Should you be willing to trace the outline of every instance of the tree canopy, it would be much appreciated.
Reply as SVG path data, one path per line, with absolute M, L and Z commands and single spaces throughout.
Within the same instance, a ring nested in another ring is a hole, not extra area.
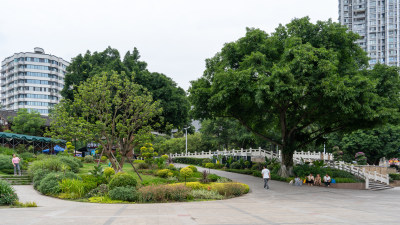
M 368 59 L 365 52 L 354 42 L 360 37 L 356 34 L 347 31 L 347 28 L 331 21 L 319 21 L 315 24 L 311 23 L 309 17 L 295 19 L 285 26 L 281 25 L 271 35 L 259 29 L 248 29 L 245 36 L 234 42 L 225 44 L 221 51 L 211 58 L 206 60 L 206 69 L 202 77 L 192 82 L 189 97 L 193 105 L 193 114 L 198 118 L 231 117 L 236 119 L 249 130 L 255 134 L 272 143 L 279 145 L 283 153 L 280 175 L 285 176 L 292 173 L 294 151 L 315 141 L 332 132 L 341 131 L 349 132 L 357 129 L 378 126 L 398 116 L 399 90 L 399 80 L 397 68 L 379 65 L 368 71 Z
M 139 52 L 135 47 L 132 52 L 128 51 L 122 60 L 118 50 L 109 47 L 102 52 L 93 52 L 87 51 L 84 55 L 80 54 L 74 58 L 71 63 L 67 68 L 67 73 L 65 77 L 65 83 L 64 88 L 61 93 L 65 99 L 74 100 L 74 93 L 79 85 L 95 75 L 104 72 L 109 72 L 114 71 L 120 74 L 125 74 L 126 77 L 148 89 L 153 96 L 154 100 L 158 101 L 163 109 L 163 112 L 157 121 L 163 125 L 158 128 L 162 131 L 168 131 L 170 127 L 181 128 L 188 125 L 189 121 L 189 117 L 188 113 L 191 108 L 186 96 L 186 92 L 175 83 L 172 79 L 161 73 L 157 73 L 148 71 L 146 62 L 140 60 L 140 56 Z
M 13 118 L 10 118 L 12 122 L 11 121 L 12 125 L 11 127 L 12 131 L 19 134 L 23 134 L 36 136 L 40 136 L 43 134 L 43 130 L 42 126 L 44 126 L 46 121 L 42 118 L 41 117 L 40 113 L 35 111 L 29 112 L 26 108 L 22 108 L 17 111 L 17 116 Z
M 139 143 L 140 139 L 150 134 L 153 119 L 163 112 L 157 101 L 154 101 L 150 93 L 140 85 L 133 82 L 124 73 L 120 74 L 114 72 L 110 74 L 104 73 L 94 75 L 85 82 L 80 84 L 74 92 L 74 102 L 67 99 L 63 100 L 54 110 L 52 114 L 52 131 L 53 137 L 73 136 L 72 132 L 76 132 L 82 138 L 86 138 L 101 144 L 103 148 L 103 152 L 107 155 L 116 171 L 121 170 L 127 157 L 132 154 L 135 146 Z M 112 150 L 116 147 L 121 158 L 118 162 Z M 76 128 L 68 130 L 71 126 Z

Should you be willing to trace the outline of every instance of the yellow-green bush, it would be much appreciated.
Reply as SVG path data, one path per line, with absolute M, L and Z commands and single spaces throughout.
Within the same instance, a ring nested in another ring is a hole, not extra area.
M 190 168 L 193 172 L 197 172 L 198 171 L 196 167 L 192 165 L 190 165 L 186 167 Z
M 111 167 L 106 167 L 108 168 L 104 169 L 103 174 L 106 175 L 104 176 L 108 178 L 115 174 L 115 170 Z
M 233 182 L 225 183 L 213 183 L 205 184 L 198 182 L 187 182 L 185 185 L 193 190 L 214 190 L 218 192 L 220 194 L 227 197 L 238 196 L 245 194 L 249 192 L 249 186 L 246 184 Z M 174 184 L 168 184 L 171 186 L 182 185 L 182 183 L 176 183 Z
M 134 164 L 145 163 L 145 161 L 143 160 L 137 160 L 133 161 Z
M 157 176 L 165 178 L 173 176 L 173 173 L 168 169 L 160 169 L 162 170 L 158 170 L 156 173 Z

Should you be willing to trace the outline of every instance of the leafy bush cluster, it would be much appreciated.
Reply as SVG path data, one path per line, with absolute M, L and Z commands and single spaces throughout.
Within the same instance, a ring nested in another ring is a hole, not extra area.
M 82 162 L 78 159 L 70 156 L 45 156 L 39 155 L 37 160 L 33 162 L 32 163 L 28 168 L 28 172 L 32 177 L 35 170 L 36 171 L 40 169 L 45 169 L 49 171 L 55 171 L 53 172 L 61 171 L 70 170 L 74 172 L 74 173 L 78 173 L 79 172 L 79 168 L 83 166 Z
M 86 155 L 84 158 L 85 163 L 93 163 L 94 161 L 94 160 L 93 156 L 89 155 Z
M 109 186 L 110 190 L 111 190 L 117 187 L 124 187 L 129 186 L 135 188 L 137 184 L 137 182 L 135 178 L 131 175 L 126 173 L 120 172 L 113 177 L 109 183 Z
M 189 195 L 191 191 L 191 189 L 190 188 L 183 185 L 160 185 L 154 186 L 156 185 L 149 185 L 151 186 L 146 186 L 141 188 L 138 190 L 140 194 L 142 203 L 143 202 L 158 202 L 177 201 L 181 201 L 186 200 Z
M 40 182 L 40 184 L 35 186 L 37 186 L 37 190 L 43 194 L 48 195 L 56 195 L 60 193 L 61 189 L 59 183 L 60 182 L 64 179 L 81 179 L 77 175 L 71 172 L 64 172 L 66 173 L 58 172 L 51 172 L 46 175 L 40 180 L 36 180 L 36 182 Z
M 162 170 L 158 170 L 156 173 L 156 175 L 160 177 L 165 178 L 173 176 L 173 173 L 168 169 L 160 169 Z
M 198 170 L 196 169 L 198 168 L 192 165 L 186 166 L 189 168 L 194 172 L 197 172 Z
M 64 198 L 68 198 L 73 199 L 82 198 L 90 188 L 85 188 L 87 187 L 87 183 L 84 182 L 84 181 L 76 179 L 63 179 L 59 184 L 62 194 L 60 197 Z
M 191 190 L 190 195 L 195 199 L 215 199 L 219 200 L 224 198 L 223 196 L 219 194 L 216 190 L 209 190 L 201 189 Z
M 104 196 L 108 194 L 109 190 L 108 185 L 104 184 L 102 184 L 97 187 L 98 188 L 93 189 L 87 193 L 85 197 L 89 198 L 94 197 Z
M 135 188 L 130 186 L 126 186 L 124 187 L 117 187 L 109 191 L 109 197 L 113 200 L 117 200 L 133 202 L 138 200 L 138 194 Z
M 389 177 L 393 180 L 400 180 L 400 174 L 389 174 Z
M 195 158 L 185 157 L 181 157 L 179 158 L 174 158 L 173 161 L 175 163 L 189 164 L 194 165 L 202 166 L 203 164 L 203 159 Z
M 0 205 L 11 205 L 18 201 L 18 197 L 11 185 L 7 182 L 3 180 L 0 180 Z

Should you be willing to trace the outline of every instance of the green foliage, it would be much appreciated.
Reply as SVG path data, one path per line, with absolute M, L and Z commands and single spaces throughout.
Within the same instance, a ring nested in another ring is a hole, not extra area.
M 249 186 L 245 184 L 239 183 L 215 183 L 213 187 L 212 188 L 216 190 L 219 194 L 225 196 L 225 197 L 229 197 L 240 196 L 249 192 Z
M 156 175 L 160 177 L 165 178 L 173 176 L 173 173 L 168 169 L 160 169 L 162 170 L 158 170 L 156 173 Z
M 183 168 L 180 170 L 180 176 L 184 178 L 185 180 L 186 183 L 186 179 L 192 176 L 193 174 L 193 170 L 187 167 Z
M 136 160 L 132 162 L 135 164 L 145 163 L 145 161 L 143 160 Z
M 35 189 L 39 189 L 38 188 L 42 179 L 50 173 L 50 170 L 46 169 L 38 169 L 34 171 L 33 170 L 32 176 L 33 186 Z
M 389 177 L 394 180 L 400 180 L 400 174 L 389 174 Z
M 63 180 L 59 182 L 59 186 L 64 198 L 68 198 L 73 199 L 81 198 L 86 194 L 87 190 L 86 185 L 87 187 L 87 183 L 84 181 L 76 179 L 63 179 Z
M 94 160 L 93 156 L 89 155 L 86 155 L 84 158 L 85 163 L 93 163 L 94 161 Z
M 0 171 L 4 173 L 11 174 L 13 174 L 14 170 L 14 169 L 11 159 L 12 161 L 12 156 L 8 155 L 0 155 Z
M 232 169 L 242 169 L 242 164 L 241 166 L 240 162 L 237 161 L 232 163 L 231 162 L 230 167 Z
M 144 146 L 141 147 L 140 150 L 141 157 L 143 157 L 146 163 L 151 164 L 153 161 L 154 157 L 158 155 L 158 153 L 154 151 L 153 145 L 150 143 L 145 143 Z
M 213 163 L 206 163 L 205 166 L 206 168 L 211 169 L 215 167 L 215 164 Z
M 113 168 L 109 167 L 108 166 L 105 170 L 104 168 L 104 172 L 103 172 L 106 178 L 109 178 L 115 174 L 115 170 Z
M 191 197 L 192 195 L 194 199 L 213 199 L 220 200 L 224 198 L 223 196 L 218 193 L 218 191 L 214 190 L 210 190 L 199 189 L 195 190 L 192 190 L 190 193 Z
M 361 181 L 351 178 L 343 178 L 337 177 L 335 179 L 337 184 L 338 183 L 356 183 Z
M 6 147 L 0 146 L 0 155 L 8 155 L 12 156 L 14 154 L 14 150 Z
M 44 169 L 53 172 L 62 171 L 63 164 L 65 166 L 67 166 L 70 168 L 67 163 L 67 161 L 70 162 L 70 161 L 65 159 L 62 157 L 47 156 L 43 156 L 39 155 L 37 160 L 31 163 L 28 168 L 28 174 L 32 176 L 33 176 L 33 172 L 39 169 Z
M 18 197 L 13 188 L 9 183 L 3 180 L 0 180 L 0 205 L 11 205 L 18 201 Z
M 88 198 L 102 196 L 104 196 L 108 194 L 109 190 L 108 186 L 106 184 L 102 184 L 97 187 L 98 188 L 93 189 L 87 193 L 85 197 Z
M 177 138 L 167 139 L 162 142 L 156 144 L 157 148 L 161 154 L 176 153 L 181 153 L 185 148 L 186 142 L 186 138 L 184 137 L 179 137 Z M 193 152 L 191 153 L 197 152 L 208 151 L 212 148 L 212 144 L 203 138 L 203 135 L 200 133 L 196 133 L 192 134 L 188 134 L 187 140 L 188 142 L 188 152 Z
M 86 189 L 89 191 L 90 190 L 97 187 L 97 186 L 102 184 L 106 184 L 108 183 L 105 177 L 101 176 L 87 175 L 80 175 L 81 178 L 87 185 Z
M 37 206 L 36 202 L 32 201 L 33 202 L 27 202 L 23 203 L 23 202 L 16 201 L 12 206 L 12 208 L 26 208 L 37 207 Z
M 9 118 L 9 120 L 11 119 L 12 126 L 11 127 L 12 131 L 19 134 L 23 134 L 37 136 L 42 136 L 43 132 L 41 128 L 45 123 L 45 119 L 41 118 L 40 113 L 32 111 L 33 112 L 27 112 L 29 111 L 25 108 L 20 108 L 17 113 L 17 116 L 13 118 Z
M 326 134 L 341 131 L 348 132 L 363 128 L 372 128 L 399 117 L 398 108 L 400 100 L 400 81 L 397 68 L 384 65 L 377 65 L 368 71 L 368 58 L 365 52 L 355 43 L 359 36 L 351 32 L 347 32 L 347 28 L 331 21 L 319 21 L 315 24 L 311 23 L 309 17 L 292 20 L 288 25 L 280 25 L 271 35 L 261 30 L 248 28 L 245 36 L 236 41 L 228 43 L 212 58 L 206 60 L 206 69 L 200 79 L 191 82 L 189 98 L 193 106 L 193 115 L 195 119 L 222 117 L 234 117 L 249 130 L 272 143 L 279 145 L 282 150 L 282 175 L 287 176 L 293 165 L 292 157 L 295 150 L 301 149 L 322 139 Z
M 173 158 L 173 162 L 175 163 L 190 164 L 195 165 L 202 166 L 203 163 L 203 159 L 195 158 L 184 157 L 180 157 L 178 158 Z
M 177 201 L 181 201 L 186 200 L 190 193 L 191 189 L 183 185 L 172 185 L 174 186 L 166 185 L 159 185 L 155 186 L 153 185 L 149 185 L 151 186 L 146 186 L 139 189 L 138 192 L 140 193 L 142 202 L 158 202 Z
M 61 93 L 63 97 L 70 100 L 74 100 L 74 92 L 80 84 L 95 76 L 100 72 L 108 72 L 115 71 L 121 74 L 130 74 L 134 73 L 135 77 L 130 79 L 143 86 L 150 91 L 154 99 L 160 102 L 160 106 L 164 109 L 162 114 L 163 120 L 157 118 L 157 122 L 162 123 L 161 130 L 169 130 L 169 124 L 172 124 L 176 127 L 182 127 L 187 124 L 189 120 L 188 115 L 190 105 L 187 99 L 185 91 L 181 88 L 170 78 L 160 73 L 153 73 L 148 71 L 146 62 L 139 60 L 140 56 L 139 52 L 135 47 L 132 52 L 128 51 L 122 60 L 119 51 L 110 47 L 101 52 L 96 52 L 92 53 L 88 51 L 83 55 L 80 54 L 74 58 L 67 68 L 67 73 L 65 77 L 65 86 Z M 74 89 L 69 88 L 74 86 Z
M 197 172 L 198 170 L 196 169 L 198 168 L 192 165 L 186 166 L 189 168 L 194 172 Z
M 107 156 L 102 156 L 100 160 L 104 162 L 105 161 L 108 159 Z
M 210 180 L 212 182 L 216 182 L 217 180 L 221 178 L 221 177 L 215 174 L 210 174 L 207 176 L 208 180 Z
M 90 171 L 91 174 L 95 176 L 102 176 L 103 172 L 103 169 L 101 165 L 94 165 L 93 168 L 94 169 Z
M 165 158 L 161 157 L 160 158 L 156 158 L 155 160 L 155 164 L 156 163 L 158 168 L 161 169 L 165 168 L 166 162 Z
M 122 187 L 127 186 L 136 187 L 137 183 L 136 179 L 131 175 L 126 173 L 120 172 L 113 177 L 109 183 L 109 186 L 110 190 L 111 190 L 117 187 Z
M 119 200 L 133 202 L 137 200 L 138 198 L 138 194 L 135 188 L 131 187 L 117 187 L 109 191 L 109 195 L 112 200 Z
M 59 182 L 63 180 L 64 179 L 81 179 L 75 174 L 70 172 L 64 173 L 66 174 L 59 172 L 52 172 L 48 174 L 40 181 L 40 185 L 38 187 L 38 191 L 45 195 L 54 195 L 52 196 L 59 194 L 61 191 L 59 184 Z
M 79 172 L 79 168 L 83 166 L 81 161 L 78 159 L 71 156 L 57 156 L 57 157 L 60 161 L 68 166 L 74 173 L 78 173 Z

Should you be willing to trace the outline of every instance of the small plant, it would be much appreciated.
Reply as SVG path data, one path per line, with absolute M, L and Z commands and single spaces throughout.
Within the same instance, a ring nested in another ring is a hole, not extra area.
M 100 185 L 96 188 L 87 193 L 85 197 L 88 198 L 102 196 L 104 196 L 108 194 L 109 190 L 108 186 L 106 184 L 102 184 Z
M 215 199 L 219 200 L 224 198 L 223 196 L 219 194 L 216 190 L 210 190 L 198 189 L 196 190 L 192 190 L 190 193 L 190 195 L 192 195 L 194 199 Z
M 103 162 L 104 162 L 108 159 L 107 156 L 105 156 L 103 155 L 100 160 Z
M 160 169 L 162 170 L 158 170 L 156 173 L 157 176 L 165 178 L 173 176 L 173 173 L 168 169 Z
M 113 200 L 129 201 L 132 202 L 136 201 L 138 199 L 138 195 L 135 188 L 129 187 L 117 187 L 110 191 L 109 192 L 109 197 Z
M 158 153 L 154 151 L 153 145 L 150 143 L 146 143 L 145 145 L 140 148 L 141 158 L 142 156 L 147 164 L 152 164 L 153 160 L 154 157 L 158 155 Z
M 127 186 L 136 187 L 137 183 L 136 179 L 131 175 L 126 173 L 120 172 L 119 172 L 112 178 L 109 184 L 109 186 L 110 190 L 111 190 L 117 187 L 122 187 Z
M 202 183 L 208 183 L 209 182 L 208 175 L 207 171 L 205 170 L 203 170 L 202 175 L 202 177 L 200 181 Z
M 174 165 L 175 164 L 169 164 L 168 167 L 168 169 L 173 170 L 175 170 L 176 169 Z
M 92 175 L 97 176 L 102 176 L 103 172 L 103 169 L 101 165 L 95 165 L 94 167 L 93 165 L 93 170 L 89 171 Z
M 198 168 L 192 165 L 188 165 L 190 166 L 186 166 L 191 169 L 192 169 L 193 172 L 197 172 L 198 170 L 196 169 Z
M 115 174 L 115 170 L 111 167 L 107 167 L 104 171 L 105 172 L 103 172 L 106 178 L 109 179 L 111 179 L 109 178 Z
M 94 161 L 94 160 L 93 156 L 89 155 L 86 155 L 84 158 L 85 163 L 93 163 Z
M 183 168 L 180 170 L 180 176 L 185 178 L 185 183 L 186 185 L 186 180 L 187 178 L 192 176 L 193 174 L 193 170 L 187 167 Z
M 215 182 L 219 179 L 221 178 L 221 177 L 215 174 L 209 174 L 208 177 L 209 180 L 213 182 Z
M 66 194 L 68 196 L 65 198 L 69 198 L 74 199 L 83 197 L 85 194 L 85 188 L 86 184 L 81 180 L 75 179 L 63 179 L 59 184 L 60 188 L 62 193 Z
M 206 162 L 205 167 L 209 169 L 209 174 L 210 172 L 210 171 L 213 167 L 214 169 L 214 163 L 207 163 Z
M 33 207 L 37 207 L 37 206 L 36 202 L 26 202 L 24 203 L 17 201 L 11 206 L 14 208 L 22 208 Z

